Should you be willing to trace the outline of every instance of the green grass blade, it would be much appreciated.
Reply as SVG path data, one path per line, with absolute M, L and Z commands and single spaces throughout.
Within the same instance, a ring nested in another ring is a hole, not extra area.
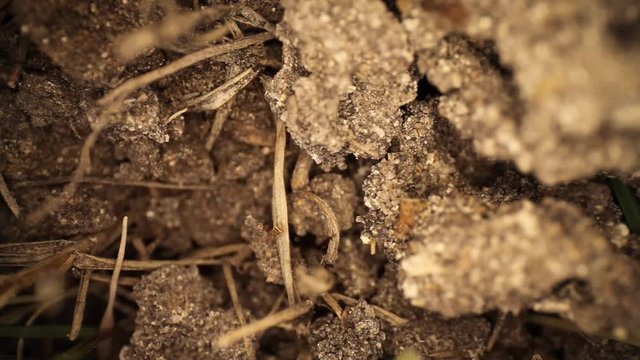
M 629 229 L 632 233 L 640 235 L 640 204 L 632 189 L 620 180 L 616 178 L 610 178 L 609 181 L 610 186 L 613 191 L 615 196 L 622 211 L 627 225 Z

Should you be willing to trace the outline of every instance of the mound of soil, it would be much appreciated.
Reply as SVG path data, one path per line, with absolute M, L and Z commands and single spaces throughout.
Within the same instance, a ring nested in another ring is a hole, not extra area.
M 0 295 L 0 354 L 30 358 L 167 359 L 516 359 L 579 360 L 640 359 L 640 70 L 640 6 L 636 1 L 420 0 L 172 0 L 166 1 L 0 0 Z M 129 221 L 120 248 L 117 244 L 125 215 Z

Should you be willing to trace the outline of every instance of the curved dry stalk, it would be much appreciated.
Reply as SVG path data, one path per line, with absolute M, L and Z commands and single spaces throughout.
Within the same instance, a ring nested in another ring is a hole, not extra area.
M 126 81 L 111 91 L 97 102 L 102 106 L 107 106 L 125 98 L 134 91 L 142 87 L 174 73 L 204 60 L 237 50 L 261 43 L 274 38 L 273 34 L 267 32 L 249 36 L 226 43 L 214 45 L 209 47 L 185 56 L 171 63 Z
M 230 263 L 226 263 L 222 265 L 226 284 L 239 322 L 241 327 L 245 326 L 246 322 L 242 306 L 239 299 L 235 281 L 233 275 L 232 269 Z M 244 343 L 247 352 L 247 356 L 249 360 L 255 359 L 255 353 L 252 346 L 250 337 L 243 337 Z
M 21 209 L 17 202 L 15 198 L 9 189 L 3 177 L 0 173 L 0 194 L 9 208 L 16 218 L 19 218 L 21 211 Z
M 394 326 L 399 327 L 409 322 L 409 320 L 399 316 L 383 308 L 376 305 L 369 304 L 373 309 L 377 317 L 388 322 L 389 323 Z M 349 305 L 356 305 L 358 302 L 358 300 L 352 298 L 338 293 L 331 293 L 332 296 L 338 300 L 343 302 Z
M 92 270 L 84 270 L 81 274 L 79 290 L 78 291 L 76 301 L 70 333 L 69 333 L 68 337 L 70 341 L 74 341 L 78 336 L 80 332 L 84 315 L 84 311 L 86 303 L 87 294 L 91 277 Z
M 226 347 L 246 337 L 249 337 L 263 331 L 275 326 L 295 319 L 309 312 L 314 307 L 314 302 L 310 300 L 307 300 L 296 304 L 284 310 L 268 315 L 261 319 L 230 331 L 218 338 L 214 344 L 218 347 Z
M 334 264 L 337 259 L 340 242 L 340 231 L 338 221 L 334 211 L 326 201 L 314 193 L 307 191 L 298 191 L 296 194 L 316 204 L 327 220 L 331 233 L 331 238 L 329 242 L 327 252 L 322 260 L 322 264 Z
M 298 155 L 298 156 L 293 172 L 291 180 L 291 187 L 293 191 L 298 191 L 303 189 L 309 182 L 309 175 L 313 164 L 313 160 L 310 155 L 303 150 L 301 150 Z
M 118 280 L 124 259 L 127 240 L 127 233 L 128 217 L 124 215 L 122 222 L 122 229 L 120 242 L 116 261 L 109 288 L 109 295 L 106 309 L 100 323 L 99 330 L 101 332 L 108 331 L 114 328 L 115 324 L 114 313 L 114 308 L 118 287 Z M 101 344 L 98 348 L 98 358 L 107 358 L 111 352 L 112 344 L 110 340 Z
M 284 285 L 289 303 L 292 304 L 296 301 L 291 260 L 289 231 L 287 202 L 284 175 L 284 167 L 286 143 L 286 126 L 282 121 L 278 121 L 277 125 L 274 155 L 274 172 L 273 187 L 272 208 L 273 226 L 276 237 Z

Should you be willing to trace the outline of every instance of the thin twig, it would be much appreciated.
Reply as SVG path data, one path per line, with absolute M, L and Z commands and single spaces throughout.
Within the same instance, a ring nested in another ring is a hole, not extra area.
M 124 215 L 122 222 L 122 232 L 116 261 L 109 289 L 109 296 L 106 309 L 101 320 L 99 328 L 100 332 L 108 331 L 114 328 L 115 324 L 114 313 L 114 305 L 118 288 L 118 280 L 124 259 L 127 240 L 127 233 L 128 217 Z M 98 358 L 106 358 L 110 355 L 112 348 L 112 341 L 108 341 L 101 344 L 98 348 Z
M 228 262 L 223 265 L 223 270 L 226 283 L 237 317 L 241 327 L 245 327 L 246 322 L 243 309 L 239 299 L 235 281 L 233 275 L 231 266 Z M 247 352 L 247 356 L 249 360 L 255 359 L 255 352 L 254 352 L 250 337 L 244 337 L 244 344 Z
M 30 180 L 18 182 L 13 186 L 16 188 L 35 187 L 65 184 L 74 181 L 78 183 L 115 186 L 142 187 L 160 189 L 181 190 L 204 191 L 212 191 L 215 189 L 213 184 L 177 184 L 148 181 L 140 181 L 130 180 L 112 179 L 92 177 L 83 177 L 75 180 L 71 177 L 59 177 L 41 180 Z
M 307 313 L 313 308 L 314 304 L 310 299 L 296 304 L 286 309 L 269 315 L 259 320 L 228 332 L 216 340 L 216 346 L 222 348 L 230 345 L 246 337 L 249 337 L 279 324 L 293 320 Z
M 215 45 L 201 50 L 185 56 L 171 63 L 134 78 L 128 80 L 111 91 L 97 102 L 100 106 L 106 106 L 125 98 L 134 91 L 142 87 L 206 59 L 258 44 L 274 38 L 273 34 L 265 32 L 260 34 L 253 35 L 226 43 Z
M 21 211 L 21 209 L 16 200 L 9 189 L 3 177 L 0 173 L 0 194 L 9 208 L 16 218 L 19 218 Z
M 273 226 L 276 237 L 284 285 L 289 303 L 293 305 L 296 301 L 291 260 L 287 204 L 284 174 L 285 151 L 286 145 L 286 128 L 284 122 L 280 121 L 277 123 L 276 138 L 274 156 L 274 170 L 273 189 L 272 208 Z
M 70 332 L 68 336 L 70 341 L 75 341 L 79 335 L 82 325 L 88 290 L 92 272 L 92 270 L 85 270 L 81 272 L 80 284 L 75 305 L 72 323 Z
M 291 187 L 293 191 L 298 191 L 303 189 L 309 182 L 309 175 L 313 164 L 313 160 L 310 155 L 303 150 L 301 150 L 298 155 L 298 156 L 293 172 L 291 180 Z
M 322 264 L 334 264 L 337 259 L 340 242 L 340 230 L 337 217 L 336 217 L 335 213 L 329 204 L 323 199 L 314 193 L 307 191 L 299 191 L 294 194 L 302 197 L 307 200 L 315 203 L 323 214 L 329 226 L 331 236 L 326 253 L 322 260 Z
M 401 317 L 379 306 L 370 304 L 374 311 L 377 317 L 384 320 L 397 327 L 401 326 L 407 323 L 409 320 Z M 356 305 L 358 302 L 358 300 L 352 298 L 338 293 L 332 293 L 331 295 L 335 298 L 349 305 Z
M 503 327 L 507 316 L 509 314 L 506 312 L 502 312 L 502 310 L 499 314 L 486 345 L 486 350 L 487 352 L 491 351 L 494 346 Z

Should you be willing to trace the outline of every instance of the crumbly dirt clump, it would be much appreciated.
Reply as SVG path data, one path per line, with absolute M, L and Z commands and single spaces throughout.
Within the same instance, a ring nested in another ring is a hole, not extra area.
M 269 86 L 268 93 L 274 112 L 285 122 L 294 140 L 318 162 L 328 168 L 334 165 L 343 165 L 344 155 L 353 154 L 359 157 L 376 158 L 383 156 L 392 138 L 399 132 L 401 119 L 400 106 L 415 98 L 415 82 L 409 70 L 412 56 L 404 29 L 382 2 L 374 1 L 360 1 L 348 3 L 340 1 L 282 1 L 285 12 L 283 21 L 278 24 L 278 36 L 284 44 L 284 66 Z
M 638 113 L 635 109 L 640 92 L 640 77 L 635 69 L 640 57 L 640 47 L 629 39 L 637 38 L 638 7 L 634 1 L 609 2 L 596 0 L 587 5 L 552 1 L 479 1 L 473 0 L 425 2 L 414 0 L 404 0 L 398 2 L 411 43 L 416 50 L 420 70 L 444 95 L 441 110 L 466 136 L 473 137 L 476 149 L 484 155 L 513 159 L 522 171 L 534 173 L 543 183 L 554 184 L 590 176 L 602 170 L 632 171 L 638 169 L 640 148 L 636 140 L 640 130 Z
M 236 316 L 232 309 L 219 308 L 222 303 L 222 295 L 210 282 L 199 275 L 196 267 L 182 267 L 170 266 L 155 271 L 143 279 L 134 289 L 134 296 L 139 308 L 136 317 L 136 330 L 131 338 L 131 345 L 124 348 L 119 356 L 123 359 L 173 359 L 182 358 L 185 354 L 194 359 L 206 359 L 217 358 L 240 359 L 247 357 L 242 342 L 223 349 L 216 348 L 213 344 L 217 336 L 239 326 Z
M 313 357 L 318 360 L 359 359 L 373 360 L 378 359 L 382 356 L 385 337 L 380 320 L 376 318 L 372 307 L 362 300 L 356 305 L 345 309 L 342 321 L 332 314 L 315 320 L 311 325 L 309 340 L 313 349 Z
M 599 256 L 607 256 L 607 242 L 598 235 L 578 210 L 566 204 L 552 200 L 545 200 L 538 206 L 527 201 L 504 205 L 493 211 L 473 199 L 455 198 L 445 199 L 434 196 L 427 199 L 425 205 L 429 210 L 420 215 L 419 224 L 412 231 L 413 240 L 409 246 L 409 254 L 401 263 L 404 294 L 415 304 L 450 317 L 470 313 L 478 313 L 497 308 L 505 311 L 518 312 L 536 299 L 550 292 L 555 285 L 567 279 L 587 277 L 590 265 Z

